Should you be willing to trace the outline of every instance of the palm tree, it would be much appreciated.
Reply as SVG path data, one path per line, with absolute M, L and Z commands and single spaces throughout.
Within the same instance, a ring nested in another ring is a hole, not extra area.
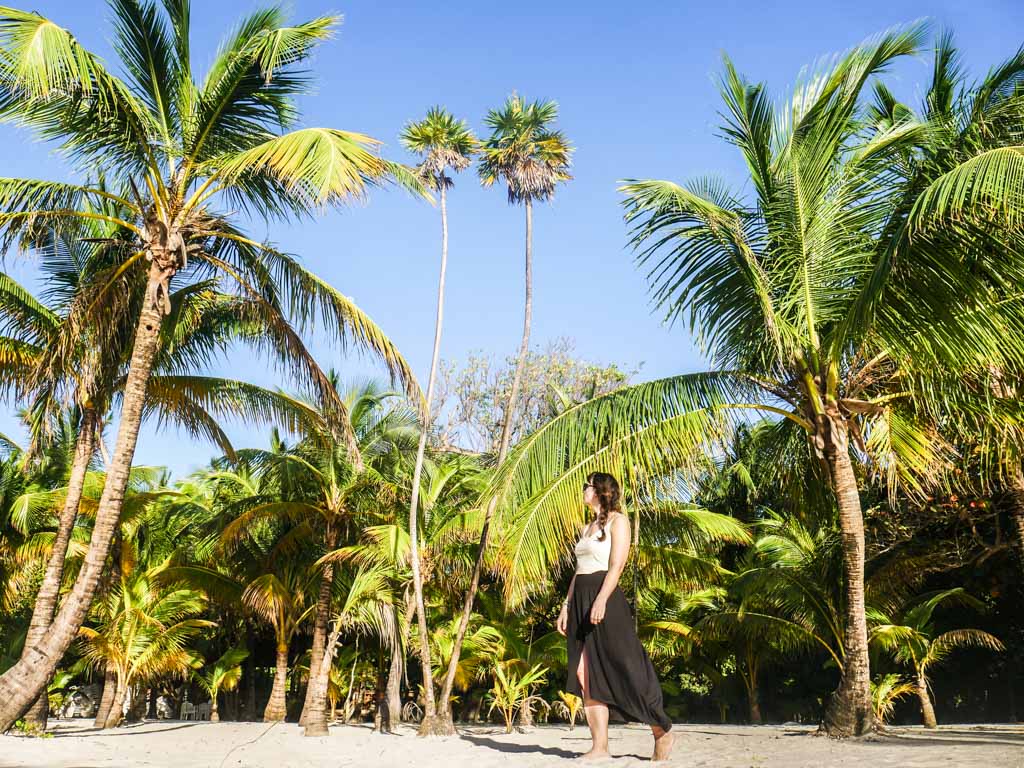
M 339 608 L 333 615 L 332 628 L 326 643 L 323 658 L 317 668 L 315 675 L 311 673 L 309 685 L 313 691 L 310 697 L 305 730 L 305 735 L 328 735 L 325 713 L 331 674 L 339 640 L 342 634 L 364 634 L 372 632 L 387 644 L 393 645 L 395 641 L 394 613 L 391 607 L 392 600 L 386 571 L 378 568 L 361 568 L 353 573 L 345 573 L 340 580 L 343 593 Z
M 161 582 L 161 574 L 166 564 L 140 572 L 123 574 L 121 582 L 100 605 L 100 620 L 97 628 L 84 627 L 80 630 L 86 658 L 99 669 L 113 668 L 116 678 L 116 690 L 103 728 L 115 727 L 120 723 L 125 696 L 136 680 L 169 674 L 187 675 L 191 668 L 191 656 L 185 649 L 185 643 L 203 628 L 215 626 L 213 622 L 193 617 L 201 612 L 205 604 L 204 596 L 197 591 Z
M 429 108 L 425 119 L 406 125 L 400 140 L 407 150 L 424 156 L 416 170 L 425 183 L 439 192 L 441 220 L 441 254 L 436 311 L 434 342 L 424 410 L 421 416 L 421 431 L 413 474 L 409 517 L 410 555 L 415 600 L 420 635 L 426 721 L 436 722 L 436 705 L 428 638 L 429 634 L 425 613 L 418 547 L 418 516 L 419 486 L 431 420 L 431 411 L 441 344 L 448 248 L 447 191 L 454 183 L 447 172 L 457 173 L 468 167 L 478 147 L 478 141 L 463 121 L 458 120 L 442 107 Z
M 307 379 L 341 414 L 342 407 L 285 316 L 290 315 L 306 326 L 319 317 L 342 338 L 349 337 L 381 355 L 410 384 L 413 379 L 388 340 L 354 305 L 287 256 L 250 239 L 217 209 L 218 204 L 265 216 L 304 216 L 322 206 L 364 195 L 368 186 L 391 176 L 413 183 L 404 170 L 379 158 L 373 151 L 378 144 L 364 135 L 326 128 L 289 129 L 297 119 L 296 98 L 309 90 L 309 77 L 300 68 L 338 21 L 330 16 L 291 26 L 280 9 L 261 10 L 247 17 L 223 45 L 203 82 L 194 79 L 190 59 L 190 9 L 187 0 L 168 1 L 163 12 L 141 0 L 113 0 L 115 47 L 123 63 L 123 78 L 113 73 L 68 32 L 42 16 L 9 8 L 0 9 L 0 93 L 4 116 L 58 142 L 75 162 L 124 180 L 124 192 L 114 193 L 100 187 L 26 179 L 0 181 L 0 225 L 6 246 L 16 241 L 31 245 L 37 232 L 86 219 L 105 221 L 132 233 L 126 260 L 78 309 L 70 329 L 102 328 L 121 294 L 110 288 L 126 281 L 144 286 L 125 385 L 119 429 L 86 563 L 46 637 L 28 650 L 28 656 L 0 677 L 0 731 L 6 730 L 40 692 L 84 619 L 106 560 L 144 408 L 146 388 L 170 305 L 170 282 L 178 275 L 221 275 L 249 300 L 248 317 L 268 328 L 264 343 L 275 337 L 291 350 L 288 365 Z
M 910 666 L 914 673 L 914 687 L 920 702 L 923 723 L 926 728 L 937 728 L 937 723 L 929 692 L 928 672 L 933 667 L 945 660 L 953 649 L 973 646 L 996 651 L 1004 650 L 1003 644 L 994 636 L 980 629 L 959 629 L 937 634 L 932 614 L 941 603 L 952 600 L 979 608 L 981 604 L 959 587 L 922 596 L 908 604 L 893 618 L 878 610 L 868 611 L 871 623 L 870 642 L 893 656 L 897 662 Z
M 253 505 L 235 518 L 222 532 L 222 542 L 229 544 L 246 535 L 260 521 L 276 519 L 306 525 L 309 535 L 321 539 L 326 553 L 334 552 L 341 538 L 347 543 L 368 519 L 397 496 L 395 482 L 387 480 L 385 463 L 393 458 L 392 454 L 407 452 L 411 439 L 413 420 L 404 408 L 385 408 L 387 401 L 397 397 L 396 393 L 384 391 L 374 381 L 353 387 L 343 395 L 350 429 L 355 436 L 360 463 L 353 462 L 349 447 L 332 441 L 325 414 L 319 409 L 311 408 L 320 421 L 310 421 L 304 440 L 293 448 L 274 451 L 244 451 L 245 460 L 259 467 L 262 479 L 272 484 L 279 492 L 267 497 L 261 491 Z M 310 680 L 314 680 L 324 652 L 331 609 L 334 559 L 323 561 L 310 658 Z M 308 686 L 300 724 L 306 725 L 310 711 L 315 707 L 312 686 Z
M 242 673 L 242 662 L 250 655 L 245 648 L 234 648 L 227 651 L 204 672 L 197 675 L 199 682 L 210 697 L 211 703 L 210 722 L 219 722 L 218 701 L 218 694 L 221 690 L 230 691 L 236 688 L 241 679 Z
M 423 517 L 423 525 L 417 527 L 420 568 L 423 583 L 431 585 L 440 600 L 445 602 L 460 595 L 457 587 L 468 577 L 472 567 L 467 551 L 479 533 L 479 516 L 473 506 L 486 486 L 486 474 L 475 457 L 458 453 L 443 453 L 424 462 L 418 505 Z M 364 527 L 359 544 L 340 549 L 330 557 L 340 561 L 349 559 L 359 564 L 383 567 L 391 574 L 395 592 L 403 591 L 404 616 L 396 613 L 398 641 L 393 645 L 386 689 L 389 718 L 396 722 L 402 710 L 400 692 L 411 625 L 416 608 L 415 600 L 411 593 L 409 566 L 411 545 L 408 527 L 401 517 L 394 522 Z M 443 627 L 431 632 L 428 653 L 433 662 L 446 667 L 446 660 L 438 661 L 435 656 L 439 632 L 445 632 Z M 418 654 L 423 654 L 422 639 L 418 646 Z M 433 574 L 441 574 L 443 578 L 432 581 Z
M 523 332 L 508 400 L 504 408 L 502 428 L 496 465 L 500 467 L 507 456 L 523 370 L 529 348 L 532 311 L 532 213 L 534 201 L 548 201 L 553 197 L 557 184 L 572 179 L 569 171 L 572 148 L 563 134 L 551 127 L 558 115 L 558 106 L 554 101 L 528 103 L 518 95 L 512 95 L 501 109 L 491 110 L 484 121 L 493 132 L 482 147 L 479 173 L 483 186 L 490 186 L 500 181 L 506 182 L 509 204 L 523 204 L 526 216 L 525 249 L 525 291 Z M 459 627 L 440 698 L 440 709 L 436 721 L 426 716 L 420 726 L 420 734 L 454 733 L 449 701 L 453 688 L 462 642 L 468 627 L 487 551 L 490 524 L 497 506 L 497 497 L 489 499 L 480 536 L 476 563 L 466 594 Z
M 309 572 L 305 565 L 281 557 L 282 550 L 287 551 L 287 543 L 291 544 L 287 533 L 271 552 L 268 565 L 272 570 L 258 577 L 245 586 L 241 601 L 256 615 L 272 626 L 274 634 L 276 656 L 274 677 L 271 694 L 264 711 L 263 720 L 267 722 L 283 721 L 287 713 L 286 690 L 289 666 L 288 662 L 291 642 L 300 625 L 316 607 L 308 603 L 312 586 Z
M 745 201 L 711 178 L 680 185 L 665 181 L 632 181 L 622 188 L 640 262 L 650 265 L 655 298 L 671 318 L 690 322 L 721 369 L 632 386 L 569 410 L 521 442 L 515 456 L 498 469 L 494 487 L 503 508 L 540 519 L 566 541 L 580 483 L 589 471 L 604 467 L 625 477 L 629 484 L 699 476 L 703 456 L 720 449 L 739 415 L 751 408 L 784 419 L 774 433 L 779 444 L 807 455 L 838 508 L 843 556 L 843 672 L 822 724 L 830 734 L 863 734 L 873 728 L 864 591 L 864 526 L 853 456 L 868 461 L 892 488 L 919 494 L 940 477 L 950 458 L 938 428 L 944 415 L 970 395 L 961 372 L 1010 363 L 1020 356 L 1019 297 L 995 302 L 991 291 L 973 276 L 981 269 L 1006 285 L 1016 284 L 1021 252 L 1012 247 L 997 257 L 975 245 L 996 240 L 999 225 L 965 209 L 953 224 L 927 215 L 933 197 L 947 195 L 954 181 L 916 158 L 930 126 L 910 119 L 891 125 L 876 124 L 861 100 L 867 81 L 896 58 L 917 50 L 923 39 L 923 26 L 888 32 L 858 47 L 797 89 L 785 116 L 777 116 L 763 86 L 746 82 L 727 61 L 721 90 L 727 109 L 726 138 L 741 150 L 752 179 L 752 200 Z
M 213 439 L 228 453 L 234 452 L 214 415 L 243 417 L 249 423 L 275 418 L 285 423 L 306 424 L 309 419 L 304 405 L 283 395 L 240 381 L 195 375 L 192 371 L 209 362 L 215 353 L 226 351 L 231 340 L 245 341 L 253 332 L 240 324 L 233 310 L 238 300 L 198 283 L 171 293 L 172 322 L 167 325 L 147 389 L 144 415 L 156 415 L 160 426 L 173 422 L 195 437 Z M 71 534 L 78 513 L 87 472 L 94 456 L 106 410 L 120 395 L 131 344 L 131 319 L 126 315 L 116 315 L 108 321 L 122 324 L 122 330 L 102 345 L 81 343 L 67 372 L 58 377 L 52 370 L 31 394 L 30 425 L 35 453 L 53 431 L 53 410 L 60 407 L 61 379 L 67 379 L 67 388 L 80 405 L 71 411 L 74 424 L 66 490 L 53 544 L 36 600 L 25 643 L 25 654 L 46 634 L 55 611 Z M 60 353 L 52 348 L 60 343 L 73 303 L 88 289 L 92 276 L 109 264 L 108 223 L 88 221 L 71 233 L 56 233 L 40 250 L 40 262 L 48 277 L 46 298 L 59 305 L 51 307 L 0 272 L 0 315 L 16 333 L 0 339 L 0 344 L 20 345 L 19 349 L 30 351 L 33 362 L 23 379 L 47 359 Z M 46 696 L 40 695 L 25 719 L 43 730 L 46 724 Z M 17 366 L 3 360 L 0 369 L 19 381 Z

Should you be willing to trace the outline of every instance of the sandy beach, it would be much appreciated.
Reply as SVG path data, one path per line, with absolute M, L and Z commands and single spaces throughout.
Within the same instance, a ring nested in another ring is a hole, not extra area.
M 176 768 L 286 768 L 400 766 L 423 768 L 536 768 L 565 765 L 590 745 L 586 728 L 540 727 L 507 736 L 501 728 L 484 726 L 463 728 L 456 738 L 417 740 L 412 729 L 404 726 L 398 735 L 378 735 L 368 726 L 333 726 L 329 737 L 306 739 L 296 724 L 153 722 L 102 732 L 93 729 L 84 721 L 56 723 L 52 738 L 0 737 L 0 765 L 31 768 L 95 768 L 117 766 Z M 819 768 L 823 766 L 932 768 L 938 766 L 998 768 L 1024 766 L 1024 725 L 980 725 L 944 726 L 930 733 L 921 728 L 893 728 L 887 736 L 854 743 L 841 743 L 812 735 L 812 726 L 734 726 L 689 724 L 676 726 L 678 742 L 670 765 L 714 768 Z M 638 727 L 612 727 L 611 748 L 616 757 L 598 764 L 620 766 L 648 764 L 651 742 L 649 731 Z

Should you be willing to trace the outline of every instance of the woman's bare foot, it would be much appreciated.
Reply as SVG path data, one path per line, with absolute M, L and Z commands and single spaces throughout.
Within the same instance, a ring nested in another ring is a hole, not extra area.
M 670 731 L 664 733 L 659 737 L 655 739 L 655 746 L 652 761 L 657 762 L 668 760 L 670 756 L 674 743 L 674 734 Z
M 611 758 L 610 752 L 606 749 L 601 749 L 593 748 L 589 751 L 579 756 L 578 760 L 585 761 L 593 761 L 607 759 Z

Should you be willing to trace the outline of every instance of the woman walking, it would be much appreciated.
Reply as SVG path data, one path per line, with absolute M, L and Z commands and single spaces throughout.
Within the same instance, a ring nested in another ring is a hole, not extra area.
M 557 630 L 567 637 L 569 668 L 567 690 L 582 698 L 593 744 L 583 759 L 598 759 L 610 757 L 608 749 L 608 717 L 623 721 L 643 722 L 651 726 L 654 737 L 654 761 L 668 760 L 674 741 L 670 720 L 663 709 L 662 692 L 654 668 L 634 629 L 633 615 L 618 582 L 628 558 L 630 543 L 630 523 L 620 508 L 620 489 L 617 481 L 611 474 L 596 472 L 589 475 L 583 487 L 583 500 L 593 511 L 593 518 L 583 530 L 575 548 L 577 567 L 556 625 Z

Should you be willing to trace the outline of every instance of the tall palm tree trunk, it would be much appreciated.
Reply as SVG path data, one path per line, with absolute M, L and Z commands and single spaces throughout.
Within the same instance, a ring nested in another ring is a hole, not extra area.
M 446 725 L 446 733 L 454 733 L 450 704 L 450 700 L 453 689 L 463 643 L 468 627 L 483 568 L 489 537 L 490 524 L 497 506 L 497 498 L 493 497 L 489 502 L 482 527 L 476 560 L 464 603 L 441 696 L 439 717 Z M 528 197 L 525 202 L 526 228 L 525 259 L 525 291 L 523 332 L 511 389 L 504 416 L 496 466 L 501 467 L 508 451 L 515 408 L 517 403 L 523 370 L 529 346 L 532 312 L 532 203 Z
M 326 564 L 322 575 L 310 657 L 309 674 L 305 699 L 299 722 L 300 727 L 305 725 L 310 705 L 313 687 L 312 683 L 323 658 L 329 621 L 334 573 L 334 562 Z M 338 533 L 334 524 L 328 523 L 325 540 L 328 552 L 333 551 L 337 545 Z
M 855 475 L 849 452 L 847 427 L 841 414 L 825 415 L 826 430 L 826 457 L 831 471 L 833 488 L 838 502 L 842 543 L 846 595 L 844 639 L 844 664 L 840 683 L 827 706 L 823 725 L 825 732 L 835 736 L 860 736 L 874 730 L 875 724 L 871 700 L 868 643 L 865 607 L 864 572 L 865 541 L 862 509 Z
M 438 284 L 434 342 L 421 430 L 413 476 L 409 520 L 410 542 L 410 559 L 413 578 L 416 611 L 420 642 L 420 656 L 422 669 L 425 713 L 420 728 L 420 735 L 434 735 L 448 733 L 444 721 L 439 721 L 436 706 L 428 628 L 423 596 L 423 585 L 418 546 L 418 522 L 419 488 L 431 419 L 431 412 L 442 337 L 448 244 L 448 230 L 445 181 L 443 175 L 440 185 L 440 199 L 442 234 L 441 259 Z
M 288 643 L 278 643 L 276 650 L 276 665 L 271 694 L 265 709 L 263 718 L 264 722 L 277 722 L 284 721 L 287 713 L 286 704 L 286 688 L 288 668 Z
M 42 639 L 52 622 L 57 603 L 64 570 L 64 563 L 83 490 L 86 475 L 95 447 L 95 433 L 98 425 L 94 409 L 87 407 L 83 410 L 65 499 L 51 553 L 35 603 L 29 627 L 27 631 L 23 653 Z M 25 720 L 32 726 L 41 730 L 46 728 L 48 712 L 48 697 L 45 692 L 40 694 L 25 715 Z
M 937 728 L 937 722 L 936 717 L 929 693 L 927 679 L 923 671 L 917 671 L 916 690 L 920 702 L 922 715 L 922 722 L 925 727 L 930 729 Z
M 154 260 L 150 269 L 145 301 L 138 321 L 130 366 L 124 389 L 120 422 L 116 444 L 97 511 L 90 545 L 75 584 L 45 636 L 36 644 L 26 649 L 22 659 L 0 677 L 0 733 L 9 730 L 23 710 L 42 692 L 64 653 L 75 638 L 85 618 L 106 563 L 108 552 L 120 515 L 141 423 L 147 383 L 158 346 L 163 313 L 157 295 L 161 285 L 173 273 L 159 267 Z
M 95 716 L 94 727 L 99 728 L 103 728 L 111 710 L 116 692 L 117 684 L 116 670 L 109 664 L 105 668 L 103 688 L 99 705 Z

